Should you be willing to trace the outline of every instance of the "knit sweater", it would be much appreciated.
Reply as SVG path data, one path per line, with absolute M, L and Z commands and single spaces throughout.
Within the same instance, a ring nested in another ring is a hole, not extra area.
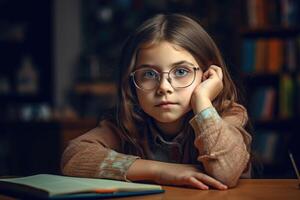
M 235 103 L 234 106 L 220 116 L 214 107 L 210 107 L 195 115 L 189 122 L 193 129 L 193 133 L 189 134 L 182 132 L 170 141 L 166 140 L 154 124 L 149 122 L 146 140 L 141 142 L 143 150 L 145 154 L 145 159 L 169 162 L 191 164 L 198 164 L 201 171 L 221 181 L 229 186 L 235 186 L 243 172 L 249 174 L 249 164 L 251 137 L 244 128 L 248 118 L 245 107 Z M 66 175 L 74 176 L 115 179 L 120 180 L 126 180 L 126 173 L 133 162 L 141 157 L 128 154 L 122 147 L 119 135 L 120 129 L 113 123 L 106 121 L 102 121 L 99 126 L 71 141 L 63 153 L 61 165 L 62 173 Z

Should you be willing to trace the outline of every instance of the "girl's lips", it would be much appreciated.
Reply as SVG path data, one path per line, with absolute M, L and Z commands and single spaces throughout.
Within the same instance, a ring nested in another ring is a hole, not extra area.
M 160 103 L 155 105 L 155 107 L 165 107 L 173 105 L 177 105 L 177 103 L 171 102 L 160 102 Z

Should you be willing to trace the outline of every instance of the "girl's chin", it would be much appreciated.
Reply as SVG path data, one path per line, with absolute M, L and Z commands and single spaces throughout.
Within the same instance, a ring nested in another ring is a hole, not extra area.
M 165 112 L 162 112 L 158 113 L 154 113 L 151 115 L 149 115 L 159 123 L 175 123 L 181 120 L 185 116 L 187 112 L 179 114 L 178 115 L 178 111 L 177 113 L 168 112 L 170 113 Z
M 159 123 L 173 123 L 181 119 L 180 117 L 170 116 L 156 116 L 152 118 L 156 119 L 154 120 L 157 121 Z
M 174 123 L 176 120 L 160 119 L 155 119 L 156 122 L 161 123 Z

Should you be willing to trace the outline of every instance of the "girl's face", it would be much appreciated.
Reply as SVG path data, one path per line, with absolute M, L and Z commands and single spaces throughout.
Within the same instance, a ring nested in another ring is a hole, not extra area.
M 137 56 L 135 70 L 145 68 L 152 68 L 161 74 L 161 79 L 156 88 L 146 91 L 136 88 L 137 95 L 139 103 L 144 112 L 154 118 L 158 124 L 173 123 L 181 123 L 181 120 L 184 115 L 191 110 L 190 99 L 195 88 L 201 81 L 202 73 L 201 69 L 197 71 L 194 82 L 189 86 L 185 88 L 173 88 L 168 79 L 168 72 L 175 67 L 188 67 L 190 68 L 199 67 L 193 56 L 186 50 L 178 46 L 165 41 L 162 41 L 149 47 L 141 48 Z M 151 77 L 153 77 L 151 73 L 146 75 Z M 180 76 L 181 71 L 178 72 Z M 161 73 L 166 71 L 167 73 Z

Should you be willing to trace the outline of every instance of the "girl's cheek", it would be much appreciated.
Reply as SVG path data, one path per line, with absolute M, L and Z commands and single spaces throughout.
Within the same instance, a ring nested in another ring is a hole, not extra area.
M 201 83 L 202 82 L 202 78 L 203 74 L 202 72 L 200 73 L 199 74 L 198 79 L 198 83 Z
M 189 86 L 191 87 L 179 96 L 186 97 L 186 102 L 190 102 L 191 99 L 194 91 L 198 84 L 197 85 L 195 84 L 191 85 L 193 86 Z

